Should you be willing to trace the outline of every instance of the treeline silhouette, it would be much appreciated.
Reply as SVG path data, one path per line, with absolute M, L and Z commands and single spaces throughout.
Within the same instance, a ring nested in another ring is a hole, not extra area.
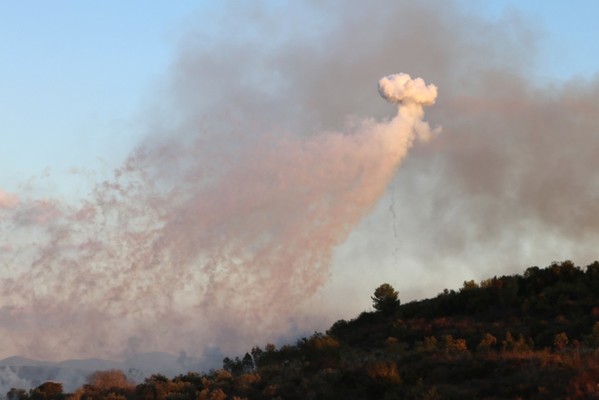
M 544 268 L 530 267 L 521 275 L 494 277 L 480 282 L 466 281 L 459 290 L 445 290 L 436 297 L 400 305 L 397 293 L 390 284 L 382 284 L 371 297 L 376 311 L 363 313 L 353 320 L 338 320 L 325 334 L 320 332 L 279 348 L 272 344 L 253 348 L 241 357 L 224 358 L 222 368 L 205 373 L 192 372 L 172 378 L 155 374 L 134 386 L 121 371 L 100 371 L 90 376 L 88 383 L 73 393 L 64 393 L 59 383 L 47 382 L 32 390 L 12 389 L 6 394 L 10 400 L 138 400 L 315 399 L 599 399 L 599 261 L 582 268 L 567 260 Z

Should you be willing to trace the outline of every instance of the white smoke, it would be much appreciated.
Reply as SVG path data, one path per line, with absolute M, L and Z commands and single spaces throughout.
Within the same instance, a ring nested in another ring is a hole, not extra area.
M 421 78 L 411 79 L 410 75 L 405 73 L 400 73 L 387 76 L 380 79 L 378 85 L 378 91 L 383 98 L 392 103 L 407 104 L 414 102 L 424 106 L 434 104 L 437 96 L 437 87 L 431 84 L 427 85 Z

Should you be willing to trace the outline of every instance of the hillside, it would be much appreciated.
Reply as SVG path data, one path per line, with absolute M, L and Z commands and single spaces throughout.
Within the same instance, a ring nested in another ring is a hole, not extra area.
M 400 305 L 393 288 L 382 284 L 373 297 L 376 311 L 363 313 L 353 320 L 336 322 L 326 333 L 317 333 L 277 349 L 273 344 L 251 349 L 243 356 L 223 359 L 223 369 L 203 374 L 192 372 L 170 379 L 161 375 L 154 375 L 138 385 L 130 384 L 119 371 L 100 372 L 90 377 L 89 383 L 72 394 L 64 394 L 61 387 L 49 383 L 30 391 L 12 390 L 8 398 L 24 400 L 76 399 L 142 399 L 147 400 L 258 399 L 599 399 L 599 261 L 581 269 L 568 260 L 545 268 L 530 267 L 521 275 L 494 277 L 480 282 L 468 281 L 458 290 L 446 290 L 433 298 Z

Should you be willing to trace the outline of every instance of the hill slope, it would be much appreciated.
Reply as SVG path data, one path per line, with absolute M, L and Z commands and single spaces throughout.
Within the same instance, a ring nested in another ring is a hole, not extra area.
M 77 399 L 176 399 L 180 400 L 223 399 L 526 399 L 593 399 L 599 397 L 599 261 L 582 269 L 565 260 L 545 268 L 531 267 L 521 275 L 494 277 L 481 282 L 467 281 L 459 291 L 446 290 L 434 298 L 400 305 L 396 302 L 375 312 L 366 312 L 351 321 L 338 320 L 326 333 L 318 333 L 277 349 L 273 344 L 254 348 L 243 356 L 223 359 L 223 369 L 204 374 L 190 372 L 171 379 L 155 374 L 136 387 L 113 372 L 110 380 L 92 380 L 72 396 Z M 28 392 L 12 391 L 13 398 L 50 399 L 64 394 L 45 395 L 43 387 Z

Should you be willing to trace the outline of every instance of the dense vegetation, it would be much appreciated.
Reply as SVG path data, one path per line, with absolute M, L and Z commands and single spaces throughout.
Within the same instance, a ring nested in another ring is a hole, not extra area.
M 295 343 L 277 348 L 272 344 L 252 349 L 242 357 L 224 358 L 222 369 L 203 374 L 192 372 L 170 379 L 161 375 L 153 375 L 137 386 L 129 383 L 121 371 L 102 371 L 91 376 L 88 384 L 71 394 L 63 394 L 60 384 L 49 382 L 29 391 L 13 389 L 7 394 L 10 400 L 92 400 L 109 399 L 114 400 L 293 399 L 599 399 L 599 261 L 581 269 L 568 260 L 545 268 L 530 267 L 521 275 L 495 277 L 481 282 L 466 281 L 459 291 L 446 290 L 434 298 L 400 305 L 397 292 L 388 284 L 380 285 L 372 298 L 375 311 L 363 313 L 351 321 L 339 320 L 325 333 L 316 333 Z

